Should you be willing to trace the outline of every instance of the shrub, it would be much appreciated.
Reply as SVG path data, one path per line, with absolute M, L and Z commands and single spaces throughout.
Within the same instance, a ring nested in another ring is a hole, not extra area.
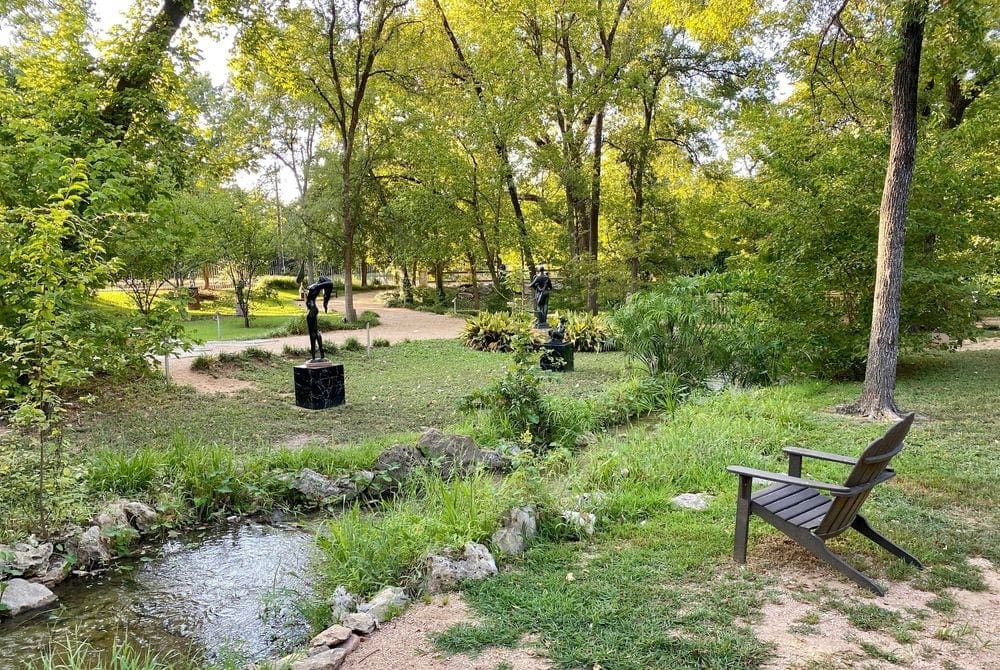
M 364 347 L 356 337 L 350 337 L 345 340 L 341 348 L 345 351 L 356 352 L 363 351 L 365 347 Z
M 318 327 L 321 332 L 326 331 L 349 330 L 363 329 L 368 325 L 374 327 L 380 325 L 380 319 L 378 314 L 367 309 L 359 315 L 357 321 L 350 323 L 345 322 L 342 316 L 334 314 L 318 314 Z M 308 334 L 308 327 L 305 314 L 290 320 L 285 326 L 270 333 L 269 337 L 278 337 Z
M 195 371 L 206 372 L 211 371 L 217 359 L 214 356 L 206 354 L 201 354 L 194 358 L 191 365 L 191 369 Z
M 377 338 L 372 341 L 372 348 L 386 348 L 391 346 L 389 340 L 382 338 Z
M 262 279 L 260 283 L 261 289 L 266 289 L 272 292 L 280 291 L 299 291 L 299 286 L 294 277 L 280 276 L 271 276 Z
M 617 349 L 617 345 L 612 324 L 604 315 L 594 315 L 588 312 L 572 312 L 558 312 L 555 317 L 566 316 L 568 321 L 567 326 L 567 338 L 574 346 L 574 350 L 578 352 L 592 352 L 613 351 Z
M 677 280 L 670 285 L 655 291 L 634 294 L 614 313 L 612 318 L 620 345 L 630 358 L 644 364 L 651 375 L 674 374 L 688 385 L 699 385 L 709 376 L 720 370 L 722 357 L 719 340 L 719 329 L 725 316 L 719 300 L 708 292 L 706 284 L 701 278 Z
M 373 327 L 380 325 L 380 316 L 375 312 L 370 310 L 366 310 L 359 314 L 356 323 L 358 328 L 363 328 L 369 325 Z
M 530 347 L 533 335 L 530 322 L 527 317 L 506 312 L 484 312 L 467 320 L 460 338 L 466 346 L 481 351 L 512 352 L 514 340 L 518 337 L 524 338 Z
M 311 353 L 309 349 L 304 347 L 299 347 L 285 344 L 282 351 L 282 355 L 286 357 L 298 357 L 307 356 Z M 328 349 L 330 346 L 324 343 L 324 347 Z
M 273 359 L 274 355 L 272 352 L 258 347 L 247 347 L 242 353 L 244 358 L 248 360 L 254 360 L 269 361 Z

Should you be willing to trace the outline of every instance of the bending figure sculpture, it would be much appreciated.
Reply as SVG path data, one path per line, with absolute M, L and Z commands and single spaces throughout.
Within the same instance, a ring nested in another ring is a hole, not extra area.
M 326 361 L 322 337 L 318 327 L 318 308 L 316 300 L 320 293 L 323 292 L 323 308 L 325 313 L 334 287 L 332 280 L 326 276 L 321 276 L 317 281 L 306 288 L 306 300 L 307 314 L 306 319 L 310 342 L 311 362 L 321 362 Z M 318 349 L 320 358 L 315 357 Z

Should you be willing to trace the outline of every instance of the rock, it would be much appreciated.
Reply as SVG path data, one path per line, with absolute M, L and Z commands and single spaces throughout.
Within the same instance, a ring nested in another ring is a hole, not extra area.
M 336 502 L 347 502 L 356 498 L 371 480 L 362 484 L 350 477 L 344 477 L 334 480 L 308 468 L 304 468 L 295 475 L 287 479 L 288 485 L 308 500 L 316 504 L 324 504 Z
M 403 482 L 413 473 L 428 466 L 428 459 L 415 447 L 397 444 L 390 447 L 381 453 L 376 461 L 374 468 L 377 473 L 382 475 L 394 485 Z
M 44 574 L 40 575 L 36 581 L 50 588 L 62 582 L 68 577 L 74 564 L 65 556 L 59 555 L 54 555 L 50 558 L 47 570 Z
M 352 629 L 339 624 L 335 624 L 320 633 L 313 638 L 309 644 L 313 647 L 321 646 L 330 647 L 334 647 L 346 641 L 353 635 Z
M 386 622 L 399 611 L 406 607 L 410 600 L 403 588 L 390 586 L 383 589 L 372 598 L 369 602 L 358 605 L 358 612 L 370 614 L 380 624 Z
M 111 560 L 112 556 L 108 539 L 102 535 L 100 526 L 91 526 L 75 539 L 75 550 L 78 567 L 85 569 L 108 564 Z
M 342 666 L 347 656 L 356 649 L 360 641 L 359 636 L 351 635 L 342 646 L 327 650 L 295 662 L 291 666 L 291 670 L 336 670 Z
M 428 557 L 426 562 L 424 587 L 427 593 L 435 594 L 454 589 L 461 580 L 479 580 L 497 574 L 497 568 L 494 558 L 487 548 L 479 543 L 466 543 L 461 559 L 443 555 L 433 555 Z
M 346 627 L 350 628 L 355 632 L 361 635 L 366 635 L 370 634 L 375 630 L 377 623 L 375 617 L 368 613 L 363 613 L 360 612 L 347 615 L 341 622 Z
M 522 553 L 528 541 L 535 536 L 537 529 L 535 508 L 530 506 L 511 509 L 505 517 L 503 524 L 492 536 L 492 543 L 502 553 L 514 555 Z
M 347 591 L 345 587 L 341 585 L 335 590 L 331 600 L 331 609 L 333 621 L 341 621 L 347 616 L 355 611 L 357 603 L 357 597 Z
M 592 446 L 597 443 L 597 438 L 595 434 L 591 432 L 586 432 L 577 436 L 575 440 L 575 446 L 578 448 L 584 448 Z
M 116 532 L 120 529 L 131 529 L 132 527 L 128 516 L 125 509 L 125 501 L 121 501 L 111 504 L 99 513 L 96 519 L 96 523 L 103 532 Z
M 436 429 L 430 429 L 421 435 L 416 446 L 420 453 L 427 458 L 432 466 L 440 467 L 442 476 L 446 478 L 456 474 L 468 474 L 481 467 L 500 470 L 509 467 L 509 461 L 498 452 L 481 450 L 472 438 L 466 436 L 445 434 Z
M 56 602 L 57 598 L 46 586 L 19 578 L 14 578 L 2 584 L 2 597 L 0 597 L 1 613 L 11 616 L 16 616 L 23 612 L 48 606 Z
M 53 545 L 49 543 L 39 543 L 35 537 L 31 535 L 26 542 L 19 543 L 12 545 L 0 545 L 0 574 L 6 574 L 29 578 L 43 575 L 47 571 L 50 558 L 53 552 Z
M 712 496 L 702 493 L 693 494 L 691 493 L 683 493 L 672 498 L 671 502 L 681 508 L 697 511 L 702 511 L 707 510 L 712 499 Z
M 560 514 L 564 520 L 576 530 L 588 536 L 592 536 L 595 531 L 595 526 L 597 518 L 595 514 L 587 512 L 582 512 L 571 510 L 565 510 Z
M 124 510 L 132 527 L 143 534 L 148 533 L 156 523 L 158 516 L 155 510 L 142 502 L 130 501 L 124 504 Z

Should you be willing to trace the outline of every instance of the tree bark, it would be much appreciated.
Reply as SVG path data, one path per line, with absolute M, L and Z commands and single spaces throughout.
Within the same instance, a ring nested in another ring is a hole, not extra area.
M 895 65 L 892 89 L 892 113 L 890 151 L 879 215 L 879 234 L 872 321 L 864 385 L 860 399 L 848 410 L 873 418 L 896 418 L 900 414 L 894 398 L 898 354 L 905 229 L 908 202 L 914 173 L 917 139 L 918 87 L 920 62 L 927 5 L 926 0 L 908 3 L 902 30 L 901 53 Z

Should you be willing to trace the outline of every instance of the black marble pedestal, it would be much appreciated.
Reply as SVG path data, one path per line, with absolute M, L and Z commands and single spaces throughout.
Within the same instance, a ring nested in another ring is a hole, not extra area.
M 329 408 L 344 404 L 345 399 L 344 369 L 342 364 L 327 363 L 320 365 L 306 364 L 294 366 L 294 385 L 296 405 L 303 408 L 316 410 Z
M 572 371 L 574 362 L 574 349 L 572 344 L 568 342 L 557 343 L 547 342 L 543 344 L 543 352 L 540 361 L 540 366 L 542 370 L 565 372 Z

